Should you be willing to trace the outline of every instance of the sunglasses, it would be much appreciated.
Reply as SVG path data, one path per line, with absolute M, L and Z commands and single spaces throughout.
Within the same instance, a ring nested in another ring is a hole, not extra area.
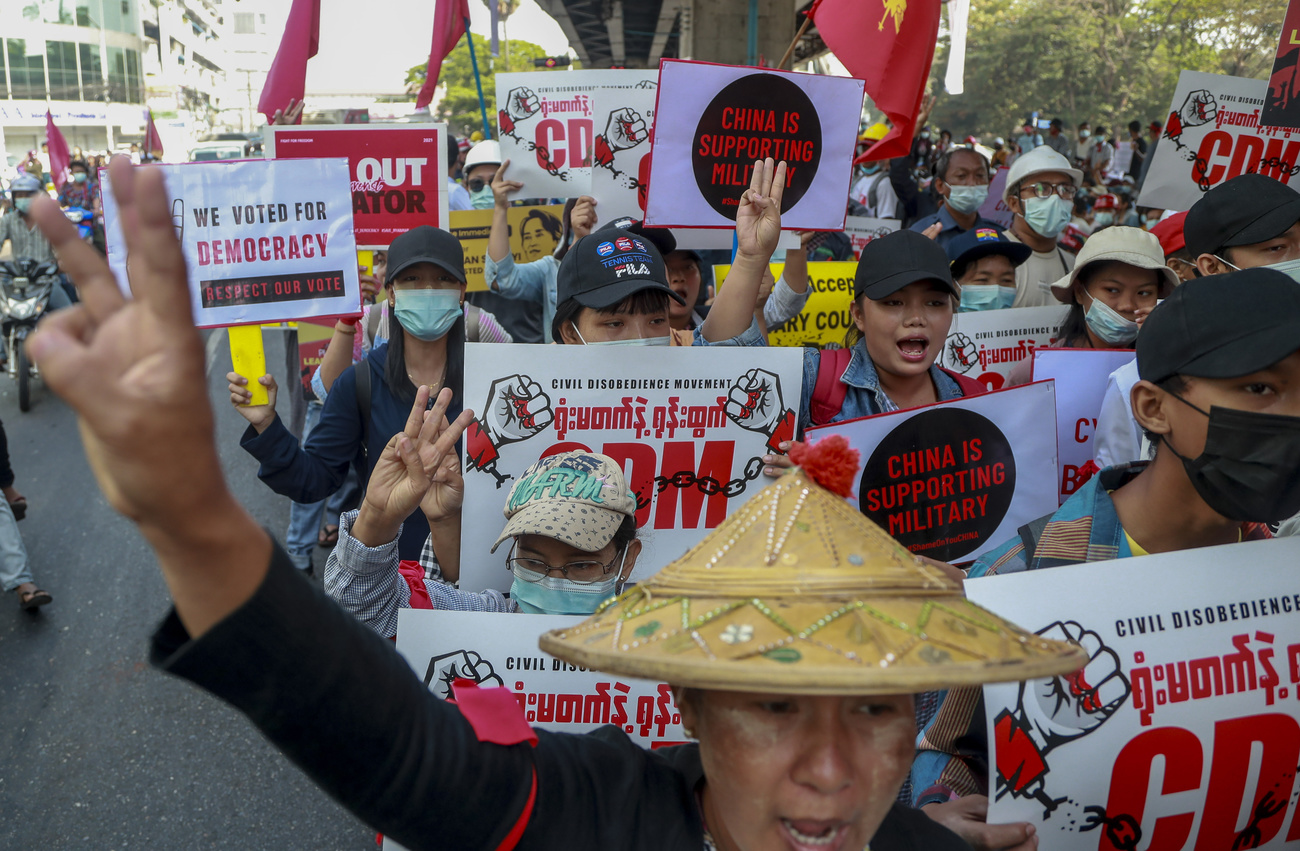
M 475 177 L 468 180 L 467 187 L 470 192 L 476 193 L 482 190 L 486 186 L 490 183 L 482 177 Z

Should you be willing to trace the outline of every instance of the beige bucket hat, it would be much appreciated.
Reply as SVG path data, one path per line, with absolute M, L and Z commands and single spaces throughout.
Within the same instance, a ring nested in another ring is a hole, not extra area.
M 1052 293 L 1059 302 L 1072 303 L 1071 287 L 1078 276 L 1090 263 L 1105 261 L 1119 261 L 1139 268 L 1157 270 L 1159 283 L 1158 298 L 1167 298 L 1179 281 L 1176 273 L 1165 265 L 1165 258 L 1158 237 L 1140 228 L 1120 226 L 1113 226 L 1104 229 L 1089 237 L 1077 255 L 1074 267 L 1067 275 L 1051 285 Z

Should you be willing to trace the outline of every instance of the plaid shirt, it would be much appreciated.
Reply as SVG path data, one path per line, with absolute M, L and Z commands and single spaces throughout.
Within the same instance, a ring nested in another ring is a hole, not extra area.
M 425 576 L 419 580 L 401 572 L 397 546 L 400 530 L 392 541 L 375 548 L 367 547 L 351 535 L 351 529 L 359 512 L 355 510 L 341 514 L 338 543 L 329 556 L 325 567 L 324 586 L 328 595 L 378 634 L 388 638 L 396 637 L 399 609 L 411 607 L 412 583 L 421 583 L 434 608 L 448 611 L 515 612 L 518 607 L 498 591 L 469 592 L 456 589 L 444 581 L 433 553 L 431 537 L 426 539 L 420 560 Z
M 14 209 L 0 219 L 0 248 L 7 239 L 11 242 L 14 259 L 33 258 L 42 262 L 55 263 L 56 261 L 51 244 L 34 224 L 30 226 L 25 217 Z

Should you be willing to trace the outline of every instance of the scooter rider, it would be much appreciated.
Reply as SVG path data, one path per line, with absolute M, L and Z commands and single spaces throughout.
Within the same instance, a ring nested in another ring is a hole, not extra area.
M 58 264 L 51 245 L 29 217 L 28 210 L 33 199 L 37 194 L 45 191 L 38 179 L 30 175 L 24 174 L 15 178 L 10 184 L 10 193 L 14 208 L 0 219 L 0 249 L 9 240 L 15 259 L 34 259 L 42 263 Z M 48 309 L 55 310 L 68 306 L 71 302 L 63 286 L 52 287 Z

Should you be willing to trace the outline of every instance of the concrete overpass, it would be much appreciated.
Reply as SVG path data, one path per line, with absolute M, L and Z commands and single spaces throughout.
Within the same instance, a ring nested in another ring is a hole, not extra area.
M 776 65 L 803 21 L 799 13 L 811 6 L 811 0 L 538 0 L 540 6 L 560 24 L 585 68 L 627 67 L 632 68 L 654 68 L 661 58 L 687 58 L 731 64 Z M 808 59 L 825 49 L 813 26 L 797 46 L 794 61 Z

